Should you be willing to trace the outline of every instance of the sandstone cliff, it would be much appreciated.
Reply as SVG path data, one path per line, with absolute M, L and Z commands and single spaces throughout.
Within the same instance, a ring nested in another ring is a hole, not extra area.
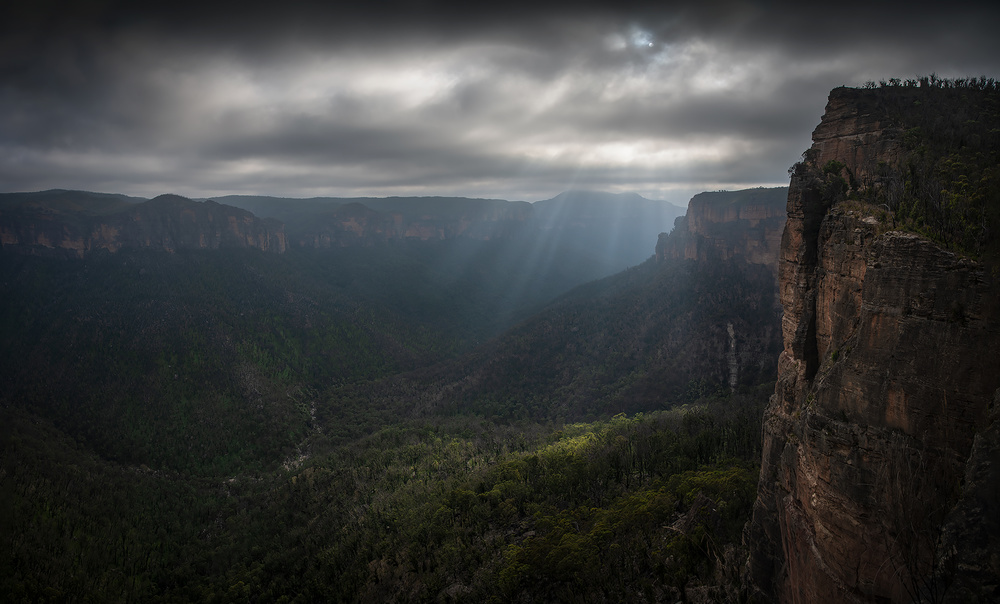
M 728 345 L 724 354 L 728 373 L 728 384 L 732 391 L 749 374 L 759 376 L 753 383 L 761 382 L 760 375 L 750 367 L 774 371 L 774 359 L 759 360 L 759 355 L 772 354 L 780 349 L 781 337 L 778 321 L 777 284 L 779 246 L 786 217 L 785 204 L 788 189 L 784 187 L 699 193 L 690 200 L 686 215 L 676 219 L 673 231 L 659 234 L 655 250 L 656 263 L 666 267 L 687 261 L 695 264 L 694 270 L 702 274 L 717 273 L 723 280 L 721 269 L 730 270 L 728 278 L 738 274 L 741 278 L 752 279 L 761 292 L 743 294 L 746 298 L 741 304 L 759 294 L 771 302 L 773 312 L 760 315 L 757 322 L 728 321 L 715 325 L 698 324 L 691 341 L 724 342 Z M 699 324 L 691 317 L 684 317 L 685 321 Z M 709 357 L 723 357 L 714 351 Z M 713 300 L 709 305 L 724 306 Z M 692 356 L 706 353 L 704 349 Z
M 658 262 L 667 258 L 696 260 L 741 258 L 749 263 L 766 265 L 776 269 L 782 230 L 786 219 L 785 211 L 786 187 L 708 192 L 697 194 L 690 200 L 686 216 L 676 219 L 674 232 L 661 234 L 656 245 L 656 255 Z
M 805 162 L 794 169 L 787 201 L 787 221 L 781 243 L 779 272 L 784 350 L 780 355 L 778 381 L 765 418 L 763 462 L 755 511 L 745 537 L 751 550 L 750 579 L 769 601 L 790 602 L 992 601 L 999 595 L 1000 542 L 995 519 L 999 461 L 995 410 L 988 409 L 1000 385 L 1000 297 L 993 273 L 984 264 L 947 250 L 924 236 L 893 229 L 897 221 L 880 206 L 848 199 L 874 183 L 884 197 L 889 181 L 877 182 L 877 176 L 898 168 L 905 146 L 906 108 L 919 92 L 905 90 L 907 104 L 877 102 L 884 91 L 834 90 Z
M 214 249 L 222 247 L 251 248 L 280 253 L 285 250 L 285 237 L 283 227 L 278 221 L 258 218 L 249 212 L 212 201 L 199 202 L 173 195 L 164 195 L 143 203 L 130 203 L 116 199 L 113 204 L 90 193 L 73 197 L 42 195 L 14 199 L 0 210 L 0 244 L 3 248 L 30 253 L 59 254 L 81 257 L 99 250 L 115 252 L 123 248 L 148 248 L 172 252 L 183 249 Z

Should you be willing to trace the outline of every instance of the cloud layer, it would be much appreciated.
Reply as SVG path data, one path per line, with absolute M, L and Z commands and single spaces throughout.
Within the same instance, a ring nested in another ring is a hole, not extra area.
M 833 4 L 815 12 L 771 2 L 668 4 L 654 10 L 629 5 L 514 3 L 488 9 L 413 0 L 348 11 L 287 1 L 278 9 L 245 4 L 218 6 L 171 4 L 168 10 L 136 9 L 126 2 L 70 9 L 57 3 L 7 9 L 0 36 L 0 182 L 4 191 L 75 188 L 150 196 L 168 192 L 197 196 L 236 193 L 288 195 L 458 195 L 537 200 L 574 188 L 635 192 L 680 203 L 699 190 L 785 183 L 787 168 L 807 146 L 831 87 L 932 73 L 942 76 L 1000 75 L 999 10 L 952 3 L 945 7 Z

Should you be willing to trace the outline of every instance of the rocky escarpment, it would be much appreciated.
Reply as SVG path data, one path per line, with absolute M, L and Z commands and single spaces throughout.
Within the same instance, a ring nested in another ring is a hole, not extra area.
M 218 200 L 249 210 L 260 216 L 273 217 L 285 223 L 289 246 L 305 248 L 361 247 L 401 242 L 470 241 L 516 241 L 518 246 L 542 256 L 550 256 L 556 250 L 608 265 L 598 273 L 608 274 L 640 263 L 649 257 L 648 242 L 671 224 L 684 209 L 666 202 L 646 199 L 636 194 L 616 194 L 587 191 L 568 191 L 553 198 L 532 203 L 518 201 L 441 197 L 327 198 L 298 199 L 242 196 L 223 197 Z
M 1000 294 L 993 271 L 920 235 L 893 229 L 895 220 L 878 206 L 848 199 L 868 182 L 885 191 L 876 174 L 900 161 L 906 124 L 873 99 L 878 91 L 834 90 L 805 162 L 794 170 L 787 202 L 788 217 L 781 244 L 779 273 L 784 349 L 780 356 L 778 381 L 765 418 L 763 460 L 754 515 L 746 534 L 751 582 L 771 601 L 790 602 L 992 601 L 999 596 L 1000 542 L 995 519 L 999 455 L 994 398 L 1000 387 Z
M 656 259 L 661 262 L 667 258 L 697 260 L 740 258 L 750 263 L 776 267 L 782 231 L 786 219 L 785 206 L 787 187 L 750 189 L 741 191 L 724 191 L 700 193 L 690 200 L 687 215 L 676 219 L 674 231 L 669 235 L 661 233 L 656 246 Z
M 762 363 L 747 363 L 748 359 L 780 349 L 780 331 L 776 320 L 780 313 L 777 303 L 777 275 L 779 246 L 786 217 L 785 206 L 787 187 L 705 192 L 690 199 L 686 215 L 677 218 L 672 232 L 659 234 L 655 250 L 656 262 L 664 266 L 687 261 L 696 263 L 698 272 L 710 272 L 726 266 L 737 274 L 754 277 L 772 302 L 774 322 L 765 320 L 752 324 L 739 321 L 704 327 L 694 341 L 708 334 L 717 334 L 715 338 L 709 335 L 708 340 L 716 339 L 724 333 L 729 388 L 735 390 L 750 364 L 773 370 L 773 356 Z
M 79 257 L 101 250 L 116 252 L 123 248 L 139 248 L 156 249 L 172 252 L 184 249 L 251 248 L 280 253 L 285 250 L 284 227 L 278 221 L 258 218 L 249 212 L 212 201 L 199 202 L 173 195 L 164 195 L 143 203 L 96 204 L 90 197 L 81 197 L 83 204 L 52 203 L 49 196 L 38 200 L 27 195 L 20 203 L 7 203 L 0 213 L 0 242 L 4 249 L 40 254 L 64 254 Z

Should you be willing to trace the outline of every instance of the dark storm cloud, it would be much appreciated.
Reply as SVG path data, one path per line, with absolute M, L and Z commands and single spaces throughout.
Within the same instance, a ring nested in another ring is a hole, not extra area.
M 71 3 L 17 3 L 0 16 L 0 183 L 5 191 L 71 187 L 150 195 L 171 191 L 192 195 L 267 193 L 290 195 L 443 194 L 538 199 L 571 188 L 591 187 L 671 198 L 701 189 L 784 183 L 787 168 L 805 148 L 831 88 L 890 77 L 999 75 L 998 10 L 980 3 L 936 5 L 828 3 L 820 7 L 778 2 L 602 3 L 509 2 L 489 4 L 406 1 L 320 5 L 295 1 L 276 3 L 140 3 L 96 0 Z

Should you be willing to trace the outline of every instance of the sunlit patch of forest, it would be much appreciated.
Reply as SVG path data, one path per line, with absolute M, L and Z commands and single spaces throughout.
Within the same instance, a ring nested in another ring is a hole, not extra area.
M 289 459 L 284 468 L 219 478 L 109 462 L 47 422 L 25 412 L 4 409 L 3 492 L 6 500 L 3 590 L 13 602 L 58 599 L 93 601 L 454 601 L 473 598 L 491 601 L 614 600 L 632 596 L 652 602 L 677 596 L 683 588 L 705 583 L 720 597 L 736 593 L 740 533 L 754 500 L 760 451 L 759 424 L 767 391 L 759 389 L 690 407 L 584 424 L 496 424 L 471 416 L 397 423 L 347 445 L 331 446 L 320 433 L 304 445 L 313 452 L 306 460 Z

